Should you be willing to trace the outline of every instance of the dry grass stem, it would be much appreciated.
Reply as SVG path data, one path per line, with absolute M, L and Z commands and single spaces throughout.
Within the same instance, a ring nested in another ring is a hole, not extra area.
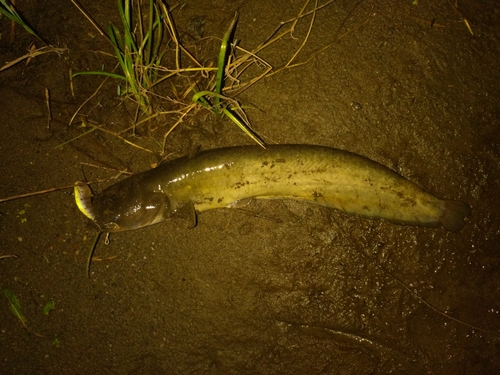
M 102 36 L 109 39 L 109 38 L 106 34 L 94 20 L 80 5 L 76 0 L 71 0 L 72 2 L 77 8 L 87 19 L 101 35 Z
M 119 170 L 115 168 L 112 168 L 85 162 L 80 162 L 81 165 L 83 165 L 95 168 L 109 171 L 113 171 L 118 172 L 118 174 L 116 178 L 114 177 L 111 179 L 115 179 L 124 174 L 128 175 L 132 175 L 134 173 L 124 170 Z
M 79 107 L 75 112 L 71 118 L 68 125 L 71 126 L 75 118 L 86 104 L 95 96 L 96 96 L 99 91 L 103 86 L 108 79 L 110 77 L 106 77 L 101 83 L 91 96 L 86 99 Z
M 72 183 L 72 185 L 54 188 L 39 191 L 28 193 L 13 196 L 4 198 L 0 198 L 0 203 L 30 197 L 54 192 L 67 189 L 73 189 L 74 185 Z
M 37 56 L 49 53 L 55 53 L 61 55 L 69 50 L 66 48 L 60 48 L 52 46 L 45 46 L 37 49 L 32 47 L 28 53 L 12 61 L 7 63 L 2 67 L 0 68 L 0 72 L 9 68 L 24 60 L 29 60 Z
M 12 254 L 8 254 L 10 255 L 2 255 L 0 256 L 0 260 L 6 259 L 9 258 L 19 258 L 19 256 Z

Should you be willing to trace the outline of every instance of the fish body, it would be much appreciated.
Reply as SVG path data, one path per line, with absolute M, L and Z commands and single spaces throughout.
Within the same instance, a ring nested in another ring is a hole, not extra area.
M 463 226 L 470 209 L 466 203 L 439 199 L 383 165 L 357 154 L 333 148 L 309 145 L 271 145 L 264 149 L 258 146 L 240 146 L 203 151 L 192 157 L 185 157 L 166 162 L 151 170 L 136 174 L 108 187 L 95 197 L 86 215 L 94 220 L 104 232 L 114 232 L 135 229 L 160 222 L 186 212 L 202 212 L 207 210 L 234 206 L 252 199 L 290 199 L 308 202 L 371 218 L 380 218 L 399 224 L 435 227 L 441 225 L 449 231 L 459 231 Z

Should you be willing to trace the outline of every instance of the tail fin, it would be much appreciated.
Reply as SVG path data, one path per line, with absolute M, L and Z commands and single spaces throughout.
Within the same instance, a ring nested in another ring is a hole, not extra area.
M 470 211 L 470 206 L 463 202 L 459 201 L 445 200 L 443 213 L 439 221 L 445 229 L 452 232 L 456 232 L 462 229 L 465 224 L 464 219 L 469 215 Z

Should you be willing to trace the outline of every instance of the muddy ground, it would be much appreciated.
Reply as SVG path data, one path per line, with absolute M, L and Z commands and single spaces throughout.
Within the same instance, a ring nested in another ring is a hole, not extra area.
M 86 276 L 86 260 L 97 230 L 77 209 L 70 189 L 0 203 L 0 255 L 16 255 L 0 259 L 0 286 L 17 296 L 29 329 L 11 312 L 6 296 L 0 294 L 0 374 L 14 374 L 491 374 L 500 372 L 500 145 L 500 8 L 496 1 L 463 0 L 455 1 L 338 1 L 319 10 L 308 40 L 297 61 L 304 61 L 324 46 L 330 46 L 307 63 L 261 80 L 236 98 L 245 105 L 254 130 L 268 143 L 303 143 L 324 145 L 353 151 L 384 164 L 438 196 L 467 202 L 473 209 L 463 230 L 453 234 L 441 228 L 418 228 L 365 219 L 305 203 L 285 201 L 258 202 L 245 211 L 225 209 L 201 213 L 196 229 L 174 220 L 139 230 L 112 235 L 108 246 L 101 240 L 96 250 L 89 280 Z M 118 170 L 136 172 L 150 168 L 159 157 L 131 146 L 101 130 L 73 139 L 89 130 L 82 122 L 98 124 L 115 132 L 133 125 L 135 104 L 117 95 L 117 81 L 108 80 L 69 126 L 72 116 L 104 80 L 100 77 L 77 77 L 71 94 L 69 72 L 113 68 L 117 60 L 98 51 L 112 53 L 111 47 L 70 1 L 17 2 L 17 8 L 48 43 L 68 50 L 60 55 L 48 53 L 0 72 L 0 198 L 71 185 L 82 178 L 82 162 L 108 168 L 83 167 L 89 181 L 116 176 Z M 255 0 L 198 2 L 187 0 L 172 13 L 183 40 L 209 65 L 218 52 L 214 39 L 200 41 L 193 31 L 192 17 L 204 17 L 204 36 L 222 36 L 236 10 L 240 15 L 235 36 L 249 50 L 264 41 L 280 23 L 296 16 L 304 0 L 278 1 Z M 165 153 L 174 157 L 189 153 L 194 147 L 209 148 L 252 143 L 235 125 L 201 110 L 186 119 L 169 137 Z M 1 18 L 0 64 L 24 55 L 31 44 L 44 45 L 17 26 L 12 34 L 10 22 Z M 294 54 L 306 35 L 310 17 L 302 20 L 293 33 L 263 52 L 261 56 L 278 69 Z M 122 136 L 152 150 L 174 119 L 165 116 L 146 128 Z M 111 22 L 119 23 L 116 2 L 80 2 L 104 29 Z M 48 121 L 45 90 L 49 89 L 52 121 Z M 45 315 L 42 307 L 53 300 L 54 308 Z M 172 85 L 168 82 L 160 89 L 168 93 Z M 98 193 L 107 184 L 94 185 Z

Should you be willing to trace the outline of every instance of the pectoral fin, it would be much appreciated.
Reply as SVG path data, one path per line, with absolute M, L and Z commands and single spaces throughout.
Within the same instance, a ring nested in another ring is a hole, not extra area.
M 190 199 L 189 201 L 181 205 L 172 213 L 171 218 L 177 218 L 181 219 L 187 223 L 188 228 L 194 228 L 197 224 L 197 214 L 193 203 Z
M 247 206 L 252 202 L 254 198 L 245 198 L 231 203 L 226 207 L 228 208 L 243 208 Z

